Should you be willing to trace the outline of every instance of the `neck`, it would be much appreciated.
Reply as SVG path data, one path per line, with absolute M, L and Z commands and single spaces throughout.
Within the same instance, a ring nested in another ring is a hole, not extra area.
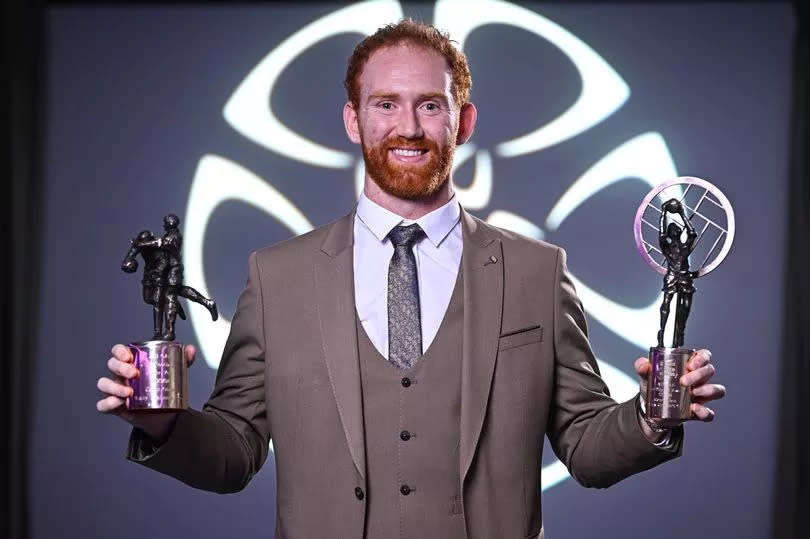
M 364 193 L 366 197 L 380 206 L 406 219 L 416 220 L 446 204 L 452 197 L 454 193 L 451 179 L 447 180 L 437 192 L 423 199 L 413 200 L 400 198 L 383 191 L 371 178 L 365 176 Z

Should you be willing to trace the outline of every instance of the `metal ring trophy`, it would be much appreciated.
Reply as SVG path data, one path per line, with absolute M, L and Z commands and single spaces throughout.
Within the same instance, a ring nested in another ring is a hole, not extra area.
M 634 235 L 637 248 L 642 258 L 650 267 L 663 276 L 663 299 L 660 309 L 660 326 L 657 337 L 657 346 L 650 348 L 649 355 L 651 366 L 646 395 L 642 395 L 642 404 L 648 422 L 659 429 L 675 426 L 691 417 L 689 389 L 680 385 L 680 378 L 686 371 L 686 363 L 696 350 L 684 347 L 684 334 L 694 292 L 693 280 L 715 270 L 728 254 L 734 239 L 735 223 L 733 210 L 728 200 L 717 187 L 700 178 L 684 176 L 667 181 L 653 188 L 638 207 L 634 222 Z M 664 343 L 664 332 L 670 312 L 670 305 L 676 296 L 673 342 L 669 348 Z
M 183 284 L 183 269 L 181 253 L 182 235 L 179 229 L 180 220 L 175 214 L 164 216 L 164 234 L 158 237 L 148 230 L 143 231 L 130 241 L 130 247 L 121 264 L 121 270 L 131 274 L 138 269 L 137 255 L 141 256 L 144 264 L 142 281 L 144 302 L 152 306 L 154 330 L 151 340 L 130 343 L 129 347 L 134 359 L 133 364 L 138 370 L 139 376 L 129 381 L 134 393 L 126 401 L 127 409 L 135 411 L 174 410 L 188 408 L 188 368 L 184 358 L 183 345 L 175 340 L 175 322 L 177 315 L 185 321 L 186 315 L 179 301 L 180 296 L 206 307 L 214 321 L 219 317 L 215 300 L 205 297 L 193 288 Z

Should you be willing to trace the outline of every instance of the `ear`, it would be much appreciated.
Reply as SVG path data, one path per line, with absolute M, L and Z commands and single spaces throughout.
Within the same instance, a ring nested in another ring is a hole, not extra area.
M 459 125 L 456 142 L 459 145 L 463 144 L 469 140 L 473 133 L 477 118 L 477 109 L 473 104 L 468 102 L 462 105 L 459 115 Z
M 358 114 L 351 102 L 347 102 L 344 106 L 343 111 L 343 116 L 344 126 L 348 137 L 353 143 L 357 144 L 361 143 L 360 133 L 358 121 Z

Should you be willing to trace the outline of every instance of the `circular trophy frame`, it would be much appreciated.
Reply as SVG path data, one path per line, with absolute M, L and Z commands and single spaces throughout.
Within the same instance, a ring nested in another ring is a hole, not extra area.
M 664 276 L 667 272 L 667 268 L 655 260 L 645 246 L 645 242 L 642 236 L 643 217 L 647 207 L 663 191 L 673 186 L 680 185 L 693 185 L 703 188 L 717 199 L 726 215 L 726 237 L 718 254 L 706 265 L 698 268 L 696 276 L 700 277 L 711 272 L 723 261 L 728 254 L 734 239 L 735 229 L 735 219 L 733 209 L 729 201 L 719 189 L 708 181 L 696 177 L 682 176 L 664 182 L 653 188 L 642 201 L 636 213 L 634 221 L 634 236 L 637 249 L 645 263 L 658 273 Z

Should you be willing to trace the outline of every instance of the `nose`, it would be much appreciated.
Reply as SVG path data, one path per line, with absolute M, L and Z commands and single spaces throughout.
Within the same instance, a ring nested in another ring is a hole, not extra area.
M 397 126 L 397 134 L 402 137 L 410 139 L 421 138 L 424 134 L 417 111 L 415 109 L 403 108 L 399 116 Z

